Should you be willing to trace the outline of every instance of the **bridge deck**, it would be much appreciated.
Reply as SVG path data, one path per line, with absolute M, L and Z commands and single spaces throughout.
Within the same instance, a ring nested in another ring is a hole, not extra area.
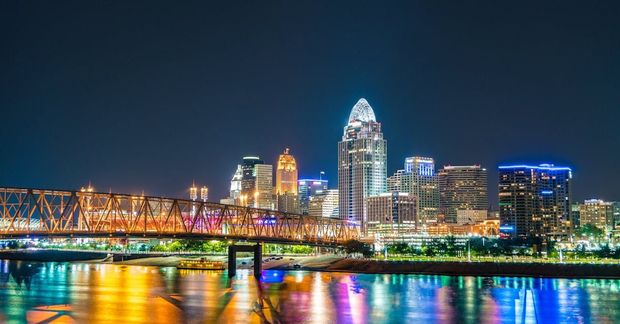
M 59 190 L 16 188 L 0 188 L 0 236 L 7 237 L 58 236 L 93 237 L 141 237 L 164 238 L 191 238 L 243 240 L 257 242 L 322 245 L 327 246 L 340 245 L 349 240 L 359 238 L 359 227 L 354 223 L 341 220 L 286 213 L 276 211 L 182 199 L 109 193 L 101 193 Z

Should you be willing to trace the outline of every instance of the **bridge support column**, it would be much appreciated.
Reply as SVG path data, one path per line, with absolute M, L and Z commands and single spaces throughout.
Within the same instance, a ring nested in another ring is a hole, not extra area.
M 236 274 L 236 254 L 237 250 L 235 245 L 230 245 L 228 248 L 228 276 L 233 278 Z
M 257 280 L 260 280 L 262 271 L 262 245 L 259 243 L 253 246 L 245 245 L 230 245 L 228 248 L 228 276 L 233 278 L 236 274 L 236 252 L 253 252 L 254 256 L 254 275 Z
M 262 245 L 259 243 L 254 246 L 254 275 L 257 280 L 260 280 L 262 271 Z

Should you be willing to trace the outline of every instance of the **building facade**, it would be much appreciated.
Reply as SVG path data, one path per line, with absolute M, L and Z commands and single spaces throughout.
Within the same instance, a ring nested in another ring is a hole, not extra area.
M 387 143 L 381 131 L 381 124 L 377 122 L 372 108 L 363 97 L 354 106 L 349 116 L 348 122 L 344 129 L 342 140 L 338 144 L 338 179 L 339 201 L 339 213 L 341 219 L 357 222 L 360 226 L 362 233 L 366 233 L 367 212 L 366 207 L 366 198 L 386 192 L 387 158 Z
M 275 202 L 273 186 L 273 166 L 269 164 L 265 164 L 259 157 L 251 156 L 243 158 L 241 166 L 241 190 L 239 196 L 235 201 L 235 205 L 248 206 L 256 208 L 271 209 L 275 209 Z M 239 167 L 233 177 L 233 181 L 237 181 Z M 231 180 L 231 190 L 233 186 L 233 182 Z
M 293 155 L 289 154 L 290 150 L 287 147 L 279 157 L 276 170 L 276 184 L 275 188 L 277 194 L 291 193 L 296 195 L 298 192 L 298 173 L 296 161 Z
M 338 209 L 338 189 L 328 189 L 322 191 L 317 194 L 310 196 L 309 201 L 308 213 L 310 216 L 321 217 L 339 218 Z
M 571 191 L 572 173 L 569 167 L 557 167 L 551 164 L 542 164 L 538 166 L 521 165 L 499 166 L 499 185 L 500 229 L 504 236 L 525 238 L 530 237 L 566 237 L 570 232 L 572 227 L 570 219 L 572 212 L 571 206 L 572 202 Z
M 254 173 L 256 181 L 256 185 L 255 190 L 253 196 L 253 205 L 255 208 L 270 209 L 275 209 L 275 202 L 273 188 L 273 169 L 272 165 L 268 164 L 255 164 L 254 167 Z
M 295 158 L 290 154 L 290 150 L 286 148 L 283 153 L 279 156 L 276 171 L 276 178 L 275 191 L 277 202 L 277 210 L 285 212 L 299 213 L 298 184 L 298 172 Z
M 389 192 L 399 192 L 408 193 L 417 198 L 416 209 L 417 220 L 416 229 L 423 231 L 430 225 L 437 223 L 439 214 L 440 201 L 438 176 L 435 173 L 434 159 L 426 157 L 407 157 L 405 161 L 404 169 L 398 171 L 387 179 Z
M 310 197 L 318 194 L 328 189 L 328 180 L 321 179 L 302 179 L 298 180 L 298 192 L 299 208 L 299 212 L 304 215 L 309 213 L 309 203 Z
M 473 165 L 471 166 L 446 166 L 438 172 L 438 176 L 440 192 L 440 211 L 447 223 L 457 223 L 464 224 L 463 221 L 467 222 L 466 219 L 459 222 L 458 217 L 458 211 L 479 211 L 471 214 L 477 216 L 481 213 L 487 213 L 488 209 L 487 170 L 479 165 Z M 464 216 L 468 213 L 460 213 Z
M 614 229 L 615 225 L 614 209 L 614 205 L 612 202 L 608 202 L 598 199 L 588 199 L 590 200 L 585 200 L 583 204 L 579 204 L 579 220 L 580 226 L 590 224 L 608 232 Z
M 394 192 L 390 193 L 385 193 L 367 198 L 367 211 L 368 215 L 367 224 L 367 229 L 369 234 L 380 240 L 383 237 L 396 237 L 408 233 L 416 232 L 417 228 L 416 213 L 416 198 L 413 194 L 405 193 Z

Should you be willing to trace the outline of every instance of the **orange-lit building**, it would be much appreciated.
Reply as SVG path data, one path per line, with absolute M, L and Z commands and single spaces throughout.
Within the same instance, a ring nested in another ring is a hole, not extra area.
M 484 221 L 473 224 L 460 225 L 454 224 L 446 224 L 446 223 L 434 225 L 427 227 L 427 233 L 434 236 L 457 235 L 468 235 L 468 234 L 484 236 L 494 236 L 499 235 L 499 226 L 500 222 L 499 219 L 489 219 Z
M 276 173 L 276 194 L 280 195 L 287 193 L 291 193 L 296 195 L 298 192 L 297 182 L 298 180 L 298 172 L 295 159 L 289 152 L 289 148 L 286 148 L 283 153 L 279 156 Z

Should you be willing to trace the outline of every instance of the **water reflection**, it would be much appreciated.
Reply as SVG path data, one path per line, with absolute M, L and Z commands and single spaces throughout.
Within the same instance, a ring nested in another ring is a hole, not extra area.
M 320 323 L 443 322 L 488 323 L 565 322 L 575 323 L 620 322 L 620 280 L 515 278 L 507 277 L 455 277 L 428 275 L 377 275 L 340 273 L 264 271 L 261 284 L 257 284 L 249 270 L 239 270 L 237 278 L 229 279 L 224 272 L 180 270 L 165 268 L 76 263 L 41 263 L 0 261 L 0 322 L 19 323 L 65 322 L 188 323 L 237 322 L 248 323 L 286 323 L 305 322 Z

